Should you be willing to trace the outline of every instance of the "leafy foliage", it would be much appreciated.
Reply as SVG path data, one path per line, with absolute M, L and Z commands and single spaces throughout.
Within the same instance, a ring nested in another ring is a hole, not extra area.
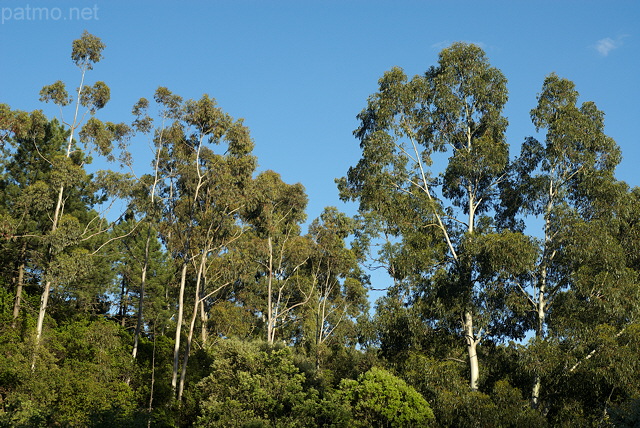
M 360 376 L 357 381 L 344 379 L 340 384 L 340 396 L 351 406 L 354 417 L 353 426 L 364 427 L 372 426 L 387 427 L 420 426 L 427 426 L 428 422 L 433 419 L 433 413 L 428 404 L 420 394 L 402 380 L 397 378 L 385 370 L 374 367 Z

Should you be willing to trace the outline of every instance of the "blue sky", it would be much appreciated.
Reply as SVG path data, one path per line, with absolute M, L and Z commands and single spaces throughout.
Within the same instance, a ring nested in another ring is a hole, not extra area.
M 101 38 L 107 46 L 103 59 L 88 76 L 88 81 L 104 80 L 111 88 L 112 100 L 98 116 L 108 121 L 130 121 L 130 108 L 139 97 L 151 98 L 157 86 L 165 86 L 185 98 L 199 98 L 204 92 L 217 99 L 220 106 L 234 117 L 244 119 L 255 141 L 260 170 L 273 169 L 288 183 L 302 182 L 309 196 L 308 219 L 316 218 L 325 206 L 333 205 L 353 214 L 353 207 L 340 203 L 334 181 L 359 160 L 360 151 L 351 131 L 357 126 L 356 115 L 366 104 L 367 97 L 377 90 L 377 80 L 392 66 L 400 66 L 410 75 L 421 73 L 436 62 L 439 51 L 454 41 L 477 42 L 486 52 L 492 65 L 502 70 L 509 82 L 510 99 L 504 111 L 510 122 L 508 138 L 514 156 L 524 138 L 535 133 L 528 116 L 546 75 L 553 72 L 574 81 L 583 101 L 592 100 L 606 113 L 606 132 L 620 144 L 624 158 L 617 176 L 634 186 L 640 184 L 636 166 L 640 158 L 640 143 L 636 130 L 640 115 L 640 2 L 619 0 L 489 1 L 262 0 L 192 1 L 56 1 L 0 0 L 0 101 L 16 109 L 30 110 L 42 108 L 52 117 L 57 111 L 38 102 L 40 87 L 60 79 L 75 89 L 80 75 L 70 59 L 70 45 L 85 29 Z M 145 141 L 132 141 L 139 173 L 151 162 Z M 42 7 L 39 17 L 32 9 Z

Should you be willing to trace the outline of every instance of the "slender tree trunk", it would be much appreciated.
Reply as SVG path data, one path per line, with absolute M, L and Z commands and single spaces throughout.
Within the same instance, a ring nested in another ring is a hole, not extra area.
M 473 318 L 471 312 L 467 311 L 465 314 L 464 326 L 468 352 L 470 369 L 470 386 L 471 390 L 475 391 L 478 389 L 479 371 L 479 366 L 477 352 L 477 344 L 478 342 L 475 338 L 473 327 Z
M 536 334 L 536 338 L 540 340 L 544 340 L 544 329 L 546 314 L 546 302 L 545 298 L 546 288 L 546 266 L 543 266 L 541 273 L 541 277 L 537 303 L 537 313 Z M 532 389 L 532 408 L 538 408 L 541 388 L 541 373 L 536 372 Z
M 46 280 L 44 290 L 41 298 L 36 331 L 36 348 L 39 344 L 43 327 L 43 323 L 48 303 L 51 285 L 51 280 Z M 57 229 L 59 220 L 64 208 L 64 201 L 63 197 L 64 191 L 64 186 L 61 186 L 59 189 L 56 207 L 54 213 L 53 221 L 51 231 L 53 234 Z M 67 158 L 70 152 L 70 146 L 67 152 Z M 51 249 L 49 249 L 49 254 L 51 257 Z
M 119 311 L 120 323 L 121 327 L 125 327 L 126 306 L 127 295 L 126 297 L 127 292 L 126 285 L 126 275 L 123 275 L 123 277 L 121 281 L 121 289 L 120 306 Z
M 193 311 L 191 318 L 188 335 L 185 348 L 178 390 L 177 400 L 180 401 L 183 394 L 187 368 L 188 361 L 195 327 L 195 323 L 198 315 L 198 309 L 200 301 L 200 291 L 204 268 L 206 261 L 207 252 L 203 250 L 199 268 L 198 269 L 196 281 L 195 299 Z
M 45 286 L 41 297 L 36 329 L 35 346 L 32 360 L 31 371 L 35 370 L 35 365 L 42 334 L 45 315 L 47 310 L 52 281 L 48 278 L 45 282 Z M 57 229 L 59 219 L 63 210 L 64 201 L 63 197 L 64 191 L 64 186 L 61 186 L 58 193 L 57 203 L 55 208 L 51 232 L 54 233 Z M 49 258 L 51 258 L 51 247 L 49 250 Z M 67 151 L 67 157 L 70 152 L 70 146 Z
M 322 322 L 324 319 L 324 314 L 321 315 L 322 309 L 322 305 L 319 301 L 316 313 L 316 317 L 315 352 L 315 366 L 316 370 L 320 370 L 320 348 L 322 341 L 323 327 Z
M 21 304 L 24 277 L 25 263 L 21 262 L 18 268 L 18 276 L 16 282 L 16 295 L 14 303 L 13 311 L 12 328 L 16 328 L 20 310 Z
M 554 187 L 553 180 L 550 184 L 548 197 L 549 197 L 545 211 L 544 238 L 544 244 L 539 280 L 538 295 L 536 303 L 537 320 L 535 333 L 538 340 L 544 340 L 545 336 L 545 331 L 547 304 L 546 298 L 547 288 L 547 275 L 548 265 L 553 255 L 549 255 L 551 239 L 551 214 L 554 202 Z M 534 383 L 532 389 L 531 404 L 533 408 L 538 408 L 539 404 L 541 387 L 541 373 L 536 373 L 534 377 Z
M 319 296 L 319 300 L 316 313 L 316 370 L 320 370 L 320 350 L 321 346 L 324 342 L 326 332 L 325 331 L 325 321 L 327 317 L 327 313 L 326 306 L 328 298 L 330 291 L 328 288 L 328 277 L 325 283 L 325 287 L 322 291 Z
M 546 314 L 548 304 L 546 296 L 548 286 L 547 281 L 548 265 L 555 254 L 549 254 L 551 242 L 551 215 L 554 204 L 555 188 L 553 180 L 550 183 L 548 191 L 548 198 L 544 216 L 544 244 L 541 261 L 538 294 L 536 304 L 537 320 L 535 333 L 538 340 L 544 340 L 545 336 Z M 533 408 L 538 408 L 540 403 L 541 381 L 541 373 L 536 373 L 534 377 L 534 381 L 532 389 L 531 404 Z
M 202 287 L 200 301 L 200 307 L 201 329 L 201 336 L 202 346 L 206 345 L 208 338 L 208 331 L 207 327 L 208 323 L 208 314 L 205 307 L 205 296 L 204 298 L 206 292 L 204 287 Z
M 172 381 L 171 383 L 174 394 L 177 390 L 179 363 L 179 355 L 181 332 L 183 319 L 184 301 L 184 294 L 186 282 L 186 277 L 188 264 L 184 259 L 181 274 L 180 287 L 178 301 L 178 311 L 177 320 L 174 349 L 174 361 L 172 375 Z
M 477 353 L 477 345 L 480 340 L 477 340 L 474 332 L 473 317 L 473 312 L 469 308 L 464 315 L 464 328 L 469 360 L 470 374 L 470 389 L 475 392 L 478 388 L 479 374 L 479 365 Z M 476 207 L 473 190 L 470 185 L 467 190 L 468 194 L 468 229 L 469 239 L 474 232 L 475 212 Z M 471 299 L 473 292 L 473 276 L 470 260 L 464 262 L 466 272 L 464 272 L 466 278 L 468 290 L 468 299 Z M 469 148 L 471 144 L 469 135 Z
M 268 304 L 267 317 L 267 342 L 271 345 L 273 344 L 275 335 L 275 317 L 273 305 L 272 292 L 273 268 L 273 249 L 271 237 L 268 237 L 269 264 L 268 267 L 268 299 L 267 306 Z

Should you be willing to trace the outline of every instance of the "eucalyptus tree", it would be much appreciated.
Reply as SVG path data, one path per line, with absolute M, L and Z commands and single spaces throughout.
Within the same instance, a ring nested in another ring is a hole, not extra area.
M 313 221 L 309 227 L 309 234 L 312 244 L 312 251 L 306 268 L 314 286 L 313 296 L 308 306 L 307 335 L 313 334 L 313 342 L 306 337 L 306 341 L 313 344 L 316 360 L 316 369 L 320 369 L 322 350 L 332 343 L 345 347 L 348 342 L 356 343 L 354 323 L 368 308 L 366 283 L 368 279 L 360 267 L 361 255 L 356 248 L 347 248 L 345 240 L 355 232 L 356 221 L 332 207 L 327 207 L 319 217 Z
M 504 185 L 503 218 L 513 221 L 516 213 L 539 218 L 542 222 L 542 232 L 539 241 L 539 255 L 526 283 L 518 290 L 534 319 L 524 320 L 535 332 L 535 339 L 530 348 L 535 355 L 528 369 L 533 374 L 532 405 L 537 408 L 543 395 L 541 388 L 549 379 L 544 380 L 549 361 L 545 361 L 544 351 L 557 342 L 587 343 L 596 326 L 604 321 L 618 329 L 637 317 L 637 311 L 632 308 L 637 303 L 637 274 L 628 264 L 620 232 L 625 223 L 620 211 L 627 192 L 625 184 L 615 181 L 614 172 L 621 158 L 619 147 L 604 131 L 604 115 L 593 102 L 578 103 L 579 95 L 573 82 L 551 73 L 545 80 L 535 108 L 531 110 L 531 121 L 544 137 L 543 142 L 531 137 L 524 142 L 520 156 L 513 164 L 513 175 Z M 623 301 L 631 305 L 623 311 L 619 310 Z
M 253 274 L 246 278 L 247 291 L 243 294 L 247 299 L 246 303 L 256 311 L 264 319 L 266 339 L 269 344 L 273 344 L 278 330 L 282 329 L 295 318 L 297 309 L 306 304 L 311 297 L 313 285 L 309 277 L 302 272 L 309 259 L 311 243 L 307 238 L 301 235 L 301 224 L 306 217 L 305 210 L 307 202 L 307 197 L 301 184 L 289 185 L 283 182 L 278 174 L 272 171 L 267 171 L 258 175 L 251 186 L 251 197 L 245 213 L 245 218 L 251 228 L 251 234 L 247 234 L 244 244 L 246 254 L 253 262 L 246 268 Z
M 198 309 L 209 291 L 205 288 L 207 267 L 211 259 L 225 252 L 227 247 L 244 232 L 240 220 L 240 213 L 245 204 L 245 191 L 255 167 L 255 158 L 250 154 L 254 144 L 242 120 L 234 120 L 219 107 L 213 99 L 206 95 L 199 100 L 188 100 L 184 102 L 163 89 L 155 95 L 157 100 L 175 112 L 172 122 L 162 133 L 161 149 L 158 153 L 158 168 L 152 185 L 158 188 L 163 214 L 160 224 L 161 236 L 175 260 L 179 260 L 180 270 L 180 283 L 178 297 L 172 385 L 179 400 L 182 394 L 186 370 Z M 178 384 L 180 342 L 185 305 L 184 299 L 190 265 L 195 285 L 193 311 L 184 356 L 182 373 Z M 206 314 L 201 310 L 201 328 L 206 329 Z M 218 154 L 213 150 L 212 145 L 222 145 L 223 149 Z
M 409 79 L 399 67 L 386 72 L 379 82 L 379 91 L 369 98 L 367 106 L 358 116 L 361 125 L 353 133 L 360 141 L 363 157 L 338 184 L 344 200 L 358 200 L 360 213 L 365 218 L 369 236 L 388 236 L 390 244 L 386 248 L 387 268 L 398 284 L 414 284 L 425 288 L 423 295 L 432 300 L 434 311 L 432 322 L 459 331 L 466 344 L 471 375 L 470 384 L 472 390 L 478 388 L 479 368 L 476 348 L 482 337 L 481 332 L 489 324 L 483 313 L 483 287 L 478 281 L 471 243 L 492 229 L 490 215 L 498 196 L 497 185 L 503 179 L 508 162 L 508 148 L 504 135 L 507 123 L 501 112 L 507 100 L 506 79 L 499 70 L 491 66 L 483 50 L 474 44 L 456 43 L 440 52 L 438 65 L 432 67 L 423 75 Z M 431 167 L 438 152 L 448 152 L 448 164 L 440 170 Z M 481 325 L 473 322 L 482 319 Z
M 105 46 L 99 38 L 85 31 L 81 38 L 73 41 L 72 46 L 71 58 L 80 71 L 80 83 L 73 95 L 69 94 L 64 83 L 60 80 L 44 87 L 40 92 L 41 101 L 53 103 L 59 107 L 61 123 L 68 129 L 68 138 L 63 153 L 46 160 L 51 163 L 54 169 L 50 185 L 54 186 L 57 190 L 50 214 L 51 222 L 49 236 L 51 240 L 48 252 L 49 260 L 45 269 L 44 284 L 36 328 L 34 357 L 32 370 L 35 366 L 35 358 L 41 337 L 51 289 L 54 280 L 69 271 L 64 260 L 55 261 L 55 257 L 59 250 L 72 244 L 74 240 L 85 239 L 87 230 L 82 228 L 75 219 L 64 215 L 69 191 L 77 187 L 84 173 L 83 168 L 87 156 L 95 151 L 109 160 L 116 160 L 114 143 L 117 143 L 121 155 L 120 160 L 126 162 L 127 156 L 124 144 L 130 131 L 127 125 L 101 121 L 94 117 L 96 112 L 104 107 L 110 99 L 110 90 L 104 82 L 98 81 L 91 86 L 85 83 L 86 75 L 101 58 Z M 106 230 L 97 216 L 96 227 L 89 232 L 93 235 L 99 235 L 102 230 Z M 69 106 L 71 110 L 71 119 L 66 119 L 62 113 Z M 66 261 L 78 262 L 84 258 L 77 254 Z M 76 270 L 81 266 L 75 266 L 71 270 Z

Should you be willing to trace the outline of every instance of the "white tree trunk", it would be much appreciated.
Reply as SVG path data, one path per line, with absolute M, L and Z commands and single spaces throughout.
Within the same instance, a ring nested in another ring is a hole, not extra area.
M 183 320 L 184 300 L 184 295 L 186 280 L 187 268 L 188 266 L 186 260 L 183 263 L 181 274 L 180 287 L 178 301 L 178 313 L 176 323 L 176 329 L 174 349 L 174 361 L 172 375 L 172 381 L 171 383 L 173 391 L 175 392 L 177 388 L 179 363 L 179 353 L 181 333 L 181 329 Z
M 194 299 L 194 306 L 191 318 L 183 360 L 177 396 L 178 401 L 181 401 L 184 389 L 188 361 L 195 328 L 195 323 L 197 318 L 200 299 L 200 291 L 204 268 L 206 261 L 207 252 L 206 250 L 202 252 L 200 264 L 197 274 L 196 283 L 196 287 Z
M 551 239 L 551 214 L 554 204 L 554 183 L 552 179 L 549 185 L 548 194 L 548 198 L 544 216 L 544 244 L 540 272 L 537 301 L 535 301 L 536 305 L 537 320 L 536 327 L 536 339 L 543 340 L 545 336 L 544 330 L 546 322 L 547 301 L 546 297 L 547 289 L 547 271 L 549 263 L 553 257 L 553 254 L 549 255 Z M 532 389 L 531 404 L 533 408 L 538 408 L 540 402 L 541 380 L 541 373 L 536 373 L 534 377 L 534 381 Z
M 479 366 L 477 354 L 477 350 L 476 350 L 478 342 L 475 337 L 473 329 L 473 318 L 471 312 L 467 311 L 465 314 L 464 326 L 468 352 L 470 369 L 470 386 L 471 390 L 475 391 L 478 389 L 479 375 Z
M 18 267 L 18 276 L 16 280 L 16 294 L 14 302 L 12 322 L 12 328 L 16 328 L 17 324 L 17 320 L 19 316 L 21 303 L 24 278 L 25 264 L 23 260 Z M 21 257 L 24 261 L 24 251 L 23 251 Z M 23 249 L 24 250 L 26 245 L 23 245 Z
M 274 314 L 273 300 L 272 296 L 273 266 L 273 249 L 271 237 L 268 237 L 268 246 L 269 256 L 267 294 L 268 294 L 267 299 L 267 342 L 271 345 L 273 344 L 275 337 L 275 321 L 277 314 Z

